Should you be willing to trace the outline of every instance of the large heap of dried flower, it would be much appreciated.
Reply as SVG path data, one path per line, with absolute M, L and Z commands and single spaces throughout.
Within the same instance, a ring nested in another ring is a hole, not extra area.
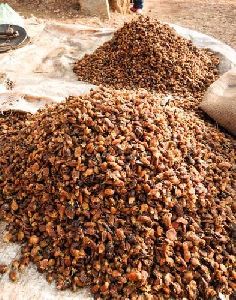
M 178 108 L 162 107 L 158 104 L 162 99 L 144 92 L 116 91 L 101 88 L 83 97 L 69 98 L 66 102 L 41 111 L 28 119 L 24 128 L 20 129 L 18 140 L 1 149 L 0 200 L 0 216 L 8 222 L 8 233 L 4 239 L 22 243 L 22 256 L 19 267 L 31 261 L 36 264 L 40 272 L 45 272 L 49 282 L 55 281 L 58 289 L 89 287 L 96 298 L 109 299 L 163 299 L 178 298 L 197 299 L 210 298 L 221 292 L 229 295 L 235 288 L 235 257 L 233 241 L 235 216 L 235 174 L 234 147 L 232 141 L 212 126 Z M 12 279 L 17 278 L 15 270 Z
M 79 61 L 75 64 L 74 70 L 77 75 L 79 80 L 86 81 L 95 84 L 101 84 L 119 89 L 124 88 L 130 89 L 143 88 L 160 92 L 172 92 L 182 94 L 187 92 L 194 93 L 205 90 L 216 79 L 218 74 L 217 67 L 219 62 L 218 58 L 207 50 L 196 48 L 190 41 L 178 36 L 174 29 L 155 20 L 142 17 L 127 24 L 115 33 L 113 38 L 100 47 L 92 55 L 85 55 L 83 59 Z

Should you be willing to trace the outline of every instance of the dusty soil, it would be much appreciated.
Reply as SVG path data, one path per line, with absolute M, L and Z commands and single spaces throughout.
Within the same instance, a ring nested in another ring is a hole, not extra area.
M 236 0 L 146 0 L 146 7 L 147 13 L 165 21 L 188 27 L 213 36 L 216 38 L 221 40 L 228 44 L 232 47 L 236 48 Z
M 160 20 L 174 23 L 188 27 L 205 33 L 213 36 L 225 42 L 236 49 L 236 0 L 151 0 L 144 0 L 145 4 L 145 14 L 157 17 Z M 97 18 L 85 18 L 80 12 L 79 0 L 8 0 L 7 2 L 16 10 L 20 12 L 25 16 L 35 15 L 37 17 L 63 20 L 66 22 L 81 22 L 101 25 L 102 21 Z M 111 20 L 109 22 L 105 22 L 106 25 L 120 25 L 123 21 L 131 18 L 131 16 L 122 16 L 118 14 L 112 14 Z

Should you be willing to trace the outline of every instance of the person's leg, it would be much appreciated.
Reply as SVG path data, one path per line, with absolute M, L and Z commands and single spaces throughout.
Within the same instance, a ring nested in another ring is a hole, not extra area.
M 143 9 L 143 0 L 134 0 L 134 8 L 139 9 Z

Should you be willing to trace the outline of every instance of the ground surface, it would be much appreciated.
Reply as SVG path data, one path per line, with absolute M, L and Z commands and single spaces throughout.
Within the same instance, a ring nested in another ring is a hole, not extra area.
M 147 8 L 150 14 L 163 20 L 185 26 L 213 36 L 225 42 L 236 49 L 236 0 L 147 0 Z
M 194 29 L 213 36 L 225 42 L 236 49 L 236 0 L 144 0 L 146 8 L 145 13 L 149 15 L 154 16 L 161 20 L 174 23 Z M 53 18 L 63 20 L 66 22 L 83 22 L 101 25 L 102 24 L 100 20 L 96 18 L 89 19 L 82 17 L 79 8 L 79 0 L 8 0 L 7 2 L 15 9 L 26 16 L 35 15 L 36 17 L 47 18 Z M 107 24 L 108 25 L 119 25 L 126 19 L 130 19 L 130 16 L 126 17 L 116 14 L 115 13 Z

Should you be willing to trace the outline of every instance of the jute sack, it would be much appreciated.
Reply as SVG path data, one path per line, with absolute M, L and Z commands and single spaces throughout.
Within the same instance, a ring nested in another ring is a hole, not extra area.
M 220 125 L 226 129 L 234 135 L 236 135 L 236 68 L 229 71 L 223 75 L 215 82 L 209 87 L 200 106 L 202 110 L 203 110 Z
M 130 9 L 130 0 L 109 0 L 109 2 L 110 6 L 113 11 L 116 11 L 120 13 L 125 14 L 129 13 Z

